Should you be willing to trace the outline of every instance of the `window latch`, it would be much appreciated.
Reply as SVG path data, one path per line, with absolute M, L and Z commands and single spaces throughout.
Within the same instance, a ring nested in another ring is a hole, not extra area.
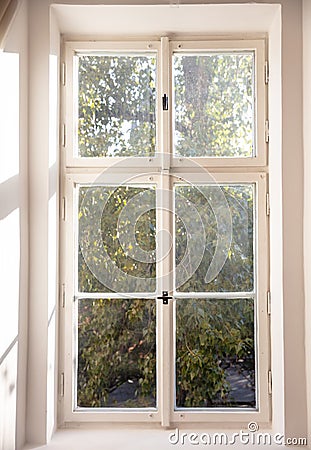
M 162 98 L 162 102 L 163 110 L 166 111 L 168 110 L 168 97 L 165 93 Z
M 167 305 L 168 304 L 168 300 L 171 299 L 172 299 L 172 297 L 168 295 L 168 291 L 162 291 L 162 296 L 156 298 L 162 300 L 163 300 L 163 304 Z

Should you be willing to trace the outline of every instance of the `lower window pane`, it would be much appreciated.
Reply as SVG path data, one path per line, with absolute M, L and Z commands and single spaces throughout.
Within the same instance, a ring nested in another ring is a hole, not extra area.
M 241 408 L 256 408 L 255 363 L 254 338 L 254 299 L 194 299 L 189 298 L 176 300 L 176 408 L 236 407 Z
M 156 307 L 155 300 L 137 299 L 80 299 L 78 307 L 78 356 L 77 379 L 77 407 L 106 407 L 129 408 L 156 407 Z

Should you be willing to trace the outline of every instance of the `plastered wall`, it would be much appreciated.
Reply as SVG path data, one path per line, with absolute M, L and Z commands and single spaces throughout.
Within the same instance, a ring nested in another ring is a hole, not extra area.
M 27 4 L 22 2 L 5 42 L 4 52 L 0 54 L 0 163 L 0 283 L 1 287 L 0 300 L 1 307 L 0 322 L 0 450 L 13 450 L 23 446 L 25 439 L 26 376 L 27 350 L 28 261 L 28 157 L 27 153 L 28 147 L 28 21 Z
M 17 54 L 18 66 L 18 80 L 10 76 L 9 83 L 18 83 L 18 98 L 12 101 L 14 124 L 12 139 L 6 126 L 0 134 L 0 214 L 1 271 L 0 275 L 2 290 L 0 299 L 2 308 L 0 335 L 0 391 L 1 398 L 0 409 L 0 450 L 20 449 L 24 441 L 43 444 L 49 440 L 56 426 L 57 392 L 57 240 L 57 130 L 58 126 L 57 73 L 59 38 L 56 18 L 51 17 L 49 0 L 24 0 L 7 38 L 5 51 Z M 276 132 L 272 138 L 271 153 L 281 147 L 281 152 L 271 156 L 275 175 L 272 201 L 275 229 L 274 254 L 272 258 L 274 278 L 272 297 L 282 301 L 273 307 L 275 314 L 272 335 L 276 345 L 273 356 L 275 373 L 274 397 L 277 413 L 273 426 L 284 429 L 288 436 L 304 436 L 311 427 L 310 405 L 311 401 L 310 388 L 311 370 L 310 353 L 311 275 L 311 246 L 308 231 L 311 227 L 310 186 L 311 173 L 310 97 L 311 57 L 310 53 L 311 31 L 311 0 L 258 1 L 281 5 L 281 14 L 271 23 L 275 56 L 281 46 L 281 52 L 271 63 L 271 71 L 275 74 L 273 103 L 270 107 Z M 136 434 L 124 433 L 97 435 L 97 439 L 116 439 L 113 448 L 125 448 L 122 443 L 126 442 L 135 449 Z M 90 435 L 73 432 L 67 439 L 60 434 L 55 438 L 59 448 L 68 448 L 68 443 L 76 439 L 76 448 L 86 448 L 81 436 L 88 442 Z M 155 448 L 163 441 L 163 436 L 156 432 L 140 435 L 146 444 L 152 441 Z M 277 235 L 277 227 L 281 219 L 283 229 L 283 242 Z M 91 3 L 86 1 L 69 1 L 65 3 Z M 7 290 L 9 278 L 14 288 Z M 5 91 L 2 80 L 0 91 L 4 95 Z M 51 97 L 51 90 L 56 89 L 55 96 Z M 154 3 L 141 0 L 135 3 Z M 213 1 L 222 5 L 226 1 Z M 248 2 L 230 1 L 234 4 Z M 283 260 L 276 256 L 283 253 Z

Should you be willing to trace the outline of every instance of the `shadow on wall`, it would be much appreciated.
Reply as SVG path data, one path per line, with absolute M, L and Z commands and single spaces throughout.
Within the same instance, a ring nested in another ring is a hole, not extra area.
M 0 220 L 4 219 L 12 213 L 15 209 L 19 208 L 19 175 L 16 175 L 6 180 L 0 184 Z

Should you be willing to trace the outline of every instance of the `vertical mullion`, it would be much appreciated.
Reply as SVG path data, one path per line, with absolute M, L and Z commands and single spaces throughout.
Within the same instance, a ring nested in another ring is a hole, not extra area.
M 160 114 L 161 130 L 161 152 L 162 170 L 169 170 L 170 166 L 170 143 L 171 139 L 170 132 L 170 127 L 171 105 L 172 105 L 170 89 L 170 64 L 169 39 L 166 37 L 161 37 L 161 45 L 160 68 L 161 72 L 160 76 L 161 84 L 160 92 L 161 96 Z M 168 96 L 168 109 L 166 110 L 163 109 L 162 100 L 165 94 Z
M 171 367 L 172 361 L 172 330 L 173 302 L 169 300 L 165 305 L 161 299 L 159 305 L 159 366 L 160 370 L 159 397 L 159 406 L 161 413 L 161 422 L 162 426 L 170 426 L 171 407 L 172 371 Z M 169 231 L 171 228 L 171 200 L 170 179 L 169 175 L 162 174 L 161 177 L 158 203 L 159 230 L 160 242 L 158 242 L 159 251 L 157 256 L 159 269 L 158 274 L 158 292 L 168 291 L 171 296 L 172 292 L 172 263 L 171 234 Z
M 161 75 L 161 107 L 160 111 L 161 125 L 161 172 L 158 196 L 158 205 L 157 209 L 158 213 L 160 242 L 158 242 L 158 252 L 157 256 L 158 264 L 158 292 L 168 291 L 171 295 L 172 291 L 172 255 L 170 238 L 171 222 L 172 222 L 171 215 L 171 185 L 169 172 L 170 160 L 169 148 L 170 142 L 170 110 L 165 110 L 162 106 L 162 99 L 165 94 L 170 97 L 169 92 L 169 75 L 170 71 L 169 56 L 169 41 L 166 36 L 161 39 L 161 55 L 160 59 Z M 171 389 L 172 379 L 171 372 L 172 350 L 172 302 L 165 304 L 159 299 L 159 399 L 159 406 L 162 426 L 169 426 L 171 413 Z

